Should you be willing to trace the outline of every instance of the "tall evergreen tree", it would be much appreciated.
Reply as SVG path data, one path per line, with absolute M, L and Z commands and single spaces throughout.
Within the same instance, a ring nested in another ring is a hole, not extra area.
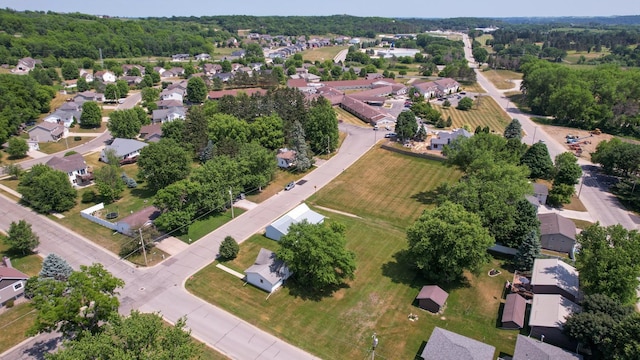
M 539 237 L 537 232 L 533 230 L 529 232 L 520 245 L 514 259 L 514 262 L 517 269 L 524 271 L 529 271 L 533 268 L 533 264 L 535 260 L 539 255 L 541 250 L 541 246 Z
M 293 127 L 293 135 L 294 149 L 296 153 L 295 157 L 296 167 L 297 171 L 305 171 L 309 169 L 312 165 L 308 155 L 308 147 L 306 142 L 304 130 L 300 122 L 296 121 Z
M 56 280 L 62 281 L 66 281 L 73 271 L 72 267 L 61 257 L 54 253 L 49 253 L 45 258 L 42 265 L 42 269 L 39 274 L 39 278 L 52 278 Z
M 507 127 L 505 128 L 504 133 L 504 137 L 508 139 L 521 139 L 522 137 L 522 126 L 518 120 L 517 119 L 513 119 Z

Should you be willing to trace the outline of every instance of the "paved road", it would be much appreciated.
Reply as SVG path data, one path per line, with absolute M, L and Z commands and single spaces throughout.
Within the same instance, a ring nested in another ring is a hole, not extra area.
M 599 172 L 599 167 L 581 158 L 577 161 L 583 169 L 583 186 L 577 185 L 576 190 L 580 195 L 580 199 L 586 207 L 592 218 L 606 226 L 620 224 L 628 229 L 638 229 L 640 218 L 626 210 L 618 200 L 608 190 L 608 184 L 604 178 Z M 552 158 L 561 153 L 568 151 L 564 144 L 559 143 L 530 119 L 529 115 L 523 113 L 512 103 L 478 70 L 471 54 L 471 44 L 467 35 L 463 35 L 465 55 L 471 67 L 476 69 L 477 81 L 498 104 L 508 112 L 511 117 L 519 120 L 525 133 L 523 140 L 527 145 L 541 140 L 545 142 Z
M 235 359 L 311 359 L 315 357 L 188 293 L 184 288 L 184 283 L 190 276 L 210 263 L 215 259 L 220 243 L 225 236 L 230 235 L 241 242 L 264 228 L 270 223 L 324 186 L 346 169 L 375 144 L 373 130 L 342 124 L 341 129 L 349 134 L 337 155 L 303 178 L 306 184 L 297 186 L 291 191 L 279 193 L 194 243 L 189 248 L 165 261 L 160 265 L 147 269 L 139 269 L 98 247 L 86 239 L 51 220 L 13 202 L 0 194 L 0 228 L 7 229 L 12 221 L 25 219 L 31 223 L 34 231 L 40 236 L 39 252 L 44 255 L 54 252 L 62 256 L 75 268 L 95 262 L 101 263 L 112 273 L 126 282 L 125 288 L 120 292 L 121 313 L 128 314 L 132 308 L 147 312 L 158 311 L 168 320 L 174 322 L 186 315 L 193 336 Z M 2 360 L 24 359 L 26 345 L 2 355 Z M 40 339 L 34 338 L 33 343 Z
M 340 63 L 340 62 L 344 63 L 345 60 L 348 53 L 348 49 L 343 49 L 345 50 L 341 50 L 333 59 L 334 63 Z

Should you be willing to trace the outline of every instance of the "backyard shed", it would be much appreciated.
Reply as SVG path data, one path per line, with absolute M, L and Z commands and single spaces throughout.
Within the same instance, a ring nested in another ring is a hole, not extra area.
M 446 302 L 449 294 L 436 285 L 426 285 L 428 286 L 423 286 L 419 294 L 417 295 L 416 300 L 418 300 L 418 306 L 423 309 L 429 311 L 433 313 L 438 313 L 442 308 Z
M 503 310 L 501 321 L 502 325 L 502 328 L 509 329 L 518 329 L 524 327 L 524 323 L 526 308 L 526 302 L 525 298 L 516 293 L 512 293 L 507 295 L 505 304 Z
M 290 211 L 274 222 L 266 228 L 265 237 L 278 241 L 285 235 L 286 235 L 291 224 L 296 224 L 305 221 L 311 224 L 321 224 L 324 220 L 324 216 L 310 209 L 307 205 L 303 203 Z

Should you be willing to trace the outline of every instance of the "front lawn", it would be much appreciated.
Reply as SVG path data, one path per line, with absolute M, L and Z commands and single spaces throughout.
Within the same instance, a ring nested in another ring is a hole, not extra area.
M 404 229 L 419 217 L 425 207 L 433 203 L 431 190 L 435 189 L 439 184 L 445 181 L 453 183 L 459 179 L 461 173 L 453 167 L 448 166 L 441 162 L 408 156 L 385 150 L 379 147 L 375 147 L 315 195 L 307 200 L 311 204 L 343 211 L 376 221 L 385 221 L 398 227 Z
M 468 124 L 472 132 L 479 126 L 483 127 L 488 126 L 493 131 L 502 134 L 505 128 L 512 120 L 510 116 L 498 105 L 494 99 L 489 96 L 480 96 L 473 99 L 474 103 L 472 109 L 465 111 L 457 110 L 453 106 L 448 109 L 438 105 L 433 106 L 441 112 L 443 118 L 446 119 L 451 116 L 454 128 L 460 128 Z
M 358 359 L 370 356 L 371 335 L 376 332 L 380 340 L 376 355 L 388 359 L 413 359 L 436 325 L 496 346 L 498 352 L 512 353 L 518 331 L 507 331 L 496 328 L 504 284 L 513 276 L 497 259 L 483 267 L 479 274 L 467 274 L 467 282 L 463 284 L 441 284 L 450 294 L 444 315 L 433 315 L 416 307 L 413 302 L 421 287 L 427 283 L 395 255 L 406 247 L 405 232 L 394 224 L 379 220 L 353 218 L 326 212 L 327 222 L 338 221 L 346 225 L 348 248 L 356 253 L 357 261 L 356 278 L 330 297 L 319 299 L 309 298 L 285 286 L 267 298 L 267 293 L 243 282 L 211 264 L 191 278 L 185 286 L 194 294 L 297 346 L 325 359 Z M 276 251 L 279 244 L 259 234 L 242 243 L 239 258 L 224 264 L 237 271 L 242 271 L 252 264 L 261 246 Z M 503 274 L 492 278 L 486 274 L 491 268 L 500 268 Z M 408 319 L 409 314 L 417 314 L 419 319 L 413 322 Z
M 13 267 L 29 276 L 34 276 L 38 275 L 42 267 L 43 259 L 39 255 L 35 254 L 31 254 L 23 255 L 22 253 L 11 251 L 5 241 L 7 236 L 0 234 L 0 258 L 6 256 L 10 258 Z M 3 229 L 5 231 L 9 229 Z
M 194 221 L 189 227 L 188 232 L 185 234 L 177 236 L 182 242 L 190 243 L 200 239 L 217 228 L 232 220 L 232 214 L 230 209 L 222 213 L 211 214 Z M 234 216 L 238 216 L 246 211 L 240 208 L 234 207 L 233 213 Z
M 77 136 L 68 136 L 68 137 L 61 139 L 57 142 L 53 142 L 39 143 L 39 147 L 41 152 L 48 154 L 52 154 L 67 150 L 71 151 L 75 147 L 86 143 L 94 139 L 94 137 L 84 136 L 79 137 L 79 141 Z
M 28 338 L 26 335 L 27 330 L 34 324 L 37 313 L 29 302 L 16 305 L 12 308 L 0 314 L 0 353 L 4 352 Z

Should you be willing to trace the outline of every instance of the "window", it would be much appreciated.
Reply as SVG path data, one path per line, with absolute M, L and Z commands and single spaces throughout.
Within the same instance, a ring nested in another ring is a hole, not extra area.
M 14 291 L 18 291 L 19 289 L 23 288 L 23 286 L 22 282 L 18 282 L 13 285 Z
M 263 283 L 264 282 L 263 279 L 260 279 L 260 283 Z

